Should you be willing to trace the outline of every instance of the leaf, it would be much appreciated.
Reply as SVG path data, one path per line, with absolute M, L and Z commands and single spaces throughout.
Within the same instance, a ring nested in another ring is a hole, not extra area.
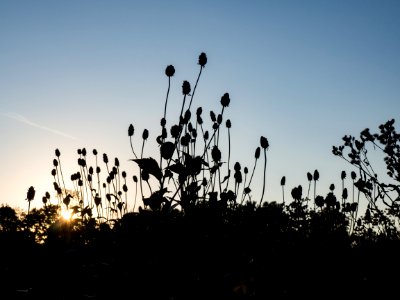
M 135 162 L 136 162 L 141 169 L 146 172 L 153 175 L 155 177 L 160 181 L 162 178 L 162 173 L 160 168 L 156 160 L 150 157 L 151 158 L 135 159 L 130 159 Z

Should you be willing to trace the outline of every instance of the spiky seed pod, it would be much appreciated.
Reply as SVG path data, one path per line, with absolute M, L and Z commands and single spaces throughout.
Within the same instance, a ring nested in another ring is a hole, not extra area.
M 178 138 L 181 131 L 181 126 L 177 125 L 173 125 L 170 130 L 171 136 L 176 139 L 177 138 Z
M 219 146 L 214 146 L 212 149 L 211 153 L 212 157 L 215 162 L 219 162 L 221 158 L 221 153 L 218 147 Z
M 32 201 L 34 199 L 35 195 L 35 190 L 33 186 L 30 186 L 27 192 L 27 196 L 26 200 L 28 201 Z
M 322 207 L 324 206 L 325 201 L 323 197 L 319 195 L 317 196 L 316 196 L 315 200 L 315 204 L 316 206 L 321 208 Z
M 261 151 L 260 147 L 257 147 L 255 151 L 255 159 L 259 159 L 260 155 L 260 151 Z
M 166 160 L 168 160 L 172 158 L 175 148 L 175 147 L 174 143 L 170 142 L 166 142 L 161 145 L 160 150 L 162 158 L 163 158 Z
M 146 129 L 145 128 L 142 135 L 142 139 L 144 140 L 148 140 L 147 139 L 149 135 L 149 131 Z
M 59 149 L 56 149 L 55 152 L 56 157 L 60 157 L 60 153 Z
M 183 95 L 189 95 L 191 91 L 190 83 L 189 82 L 185 80 L 186 81 L 183 81 L 182 87 L 182 91 Z
M 222 106 L 224 107 L 228 107 L 230 103 L 230 100 L 229 93 L 225 93 L 221 98 L 221 102 L 220 100 Z
M 199 56 L 198 60 L 198 64 L 202 67 L 204 67 L 206 65 L 207 61 L 207 57 L 205 53 L 203 51 Z
M 218 124 L 220 125 L 222 122 L 223 118 L 221 114 L 218 114 L 217 121 Z
M 348 197 L 348 192 L 347 188 L 344 188 L 342 194 L 342 198 L 346 200 Z
M 214 112 L 212 111 L 210 111 L 210 117 L 212 121 L 212 122 L 216 122 L 216 116 Z
M 173 65 L 168 65 L 165 70 L 165 72 L 166 76 L 171 77 L 175 74 L 175 69 Z
M 234 169 L 236 172 L 241 170 L 241 166 L 239 162 L 236 162 L 234 165 Z
M 318 170 L 315 170 L 314 173 L 313 177 L 314 181 L 318 181 L 319 179 L 319 174 Z
M 307 177 L 308 181 L 312 181 L 313 177 L 311 173 L 309 172 L 307 172 Z
M 268 142 L 267 138 L 266 138 L 263 136 L 261 136 L 260 139 L 260 144 L 262 148 L 268 150 L 269 146 L 269 142 Z
M 128 128 L 128 136 L 130 137 L 134 135 L 134 127 L 131 123 Z
M 209 136 L 209 132 L 207 131 L 205 131 L 204 135 L 204 139 L 207 140 L 208 140 Z

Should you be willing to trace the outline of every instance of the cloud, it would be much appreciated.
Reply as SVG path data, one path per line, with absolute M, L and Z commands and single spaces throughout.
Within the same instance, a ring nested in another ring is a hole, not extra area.
M 55 129 L 44 126 L 31 121 L 25 117 L 19 114 L 10 112 L 5 114 L 4 115 L 10 118 L 18 121 L 25 124 L 50 132 L 57 135 L 65 137 L 71 139 L 76 140 L 76 138 L 66 133 L 59 131 Z

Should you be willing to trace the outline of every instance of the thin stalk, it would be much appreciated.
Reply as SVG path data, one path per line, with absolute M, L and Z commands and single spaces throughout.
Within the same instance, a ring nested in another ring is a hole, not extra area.
M 266 176 L 267 157 L 266 153 L 266 149 L 264 149 L 264 171 L 263 182 L 263 186 L 261 198 L 259 203 L 259 207 L 261 207 L 261 205 L 263 198 L 265 190 Z

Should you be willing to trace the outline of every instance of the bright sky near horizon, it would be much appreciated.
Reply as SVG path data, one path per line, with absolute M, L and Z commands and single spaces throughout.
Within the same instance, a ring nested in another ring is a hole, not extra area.
M 164 72 L 167 65 L 174 65 L 176 72 L 171 82 L 171 91 L 167 114 L 168 125 L 172 125 L 180 111 L 182 98 L 181 88 L 183 80 L 188 80 L 193 87 L 199 70 L 198 55 L 204 51 L 209 58 L 196 91 L 193 107 L 203 106 L 205 123 L 210 126 L 209 110 L 220 111 L 220 97 L 228 91 L 231 101 L 226 117 L 232 120 L 232 159 L 251 169 L 255 150 L 262 135 L 268 138 L 270 145 L 268 153 L 266 201 L 282 201 L 280 178 L 286 176 L 288 197 L 292 188 L 300 184 L 307 191 L 307 173 L 318 169 L 320 174 L 317 192 L 325 196 L 331 183 L 340 186 L 340 172 L 353 170 L 348 164 L 331 153 L 332 146 L 341 144 L 341 138 L 346 134 L 356 135 L 367 126 L 374 132 L 379 125 L 393 118 L 400 123 L 400 2 L 363 0 L 339 1 L 180 1 L 14 1 L 0 0 L 0 171 L 1 193 L 0 203 L 27 209 L 26 194 L 29 186 L 34 186 L 37 194 L 31 206 L 41 206 L 41 198 L 47 190 L 54 195 L 52 171 L 55 148 L 60 149 L 63 170 L 67 178 L 78 170 L 76 149 L 85 147 L 90 154 L 95 147 L 100 154 L 105 153 L 112 159 L 117 156 L 131 178 L 135 170 L 127 132 L 129 124 L 135 125 L 136 150 L 140 151 L 142 130 L 148 128 L 151 140 L 144 150 L 147 155 L 154 155 L 156 148 L 155 138 L 159 134 L 168 82 Z M 258 200 L 261 195 L 262 165 L 260 160 L 256 174 L 258 185 L 253 190 L 253 199 Z

